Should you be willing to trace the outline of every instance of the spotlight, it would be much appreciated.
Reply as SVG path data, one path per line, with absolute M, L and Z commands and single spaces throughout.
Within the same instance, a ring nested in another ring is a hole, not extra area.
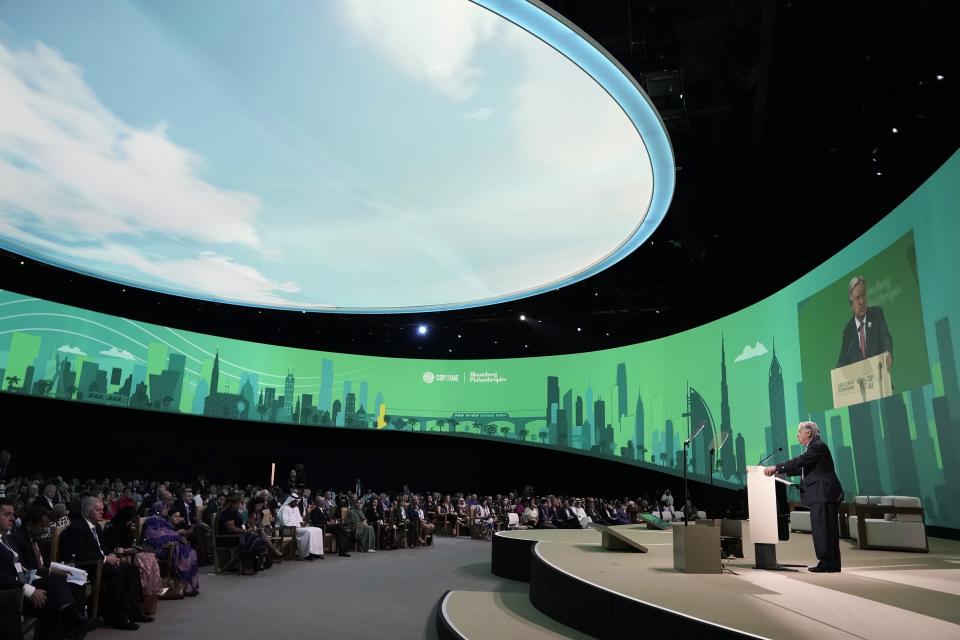
M 581 332 L 581 327 L 578 327 L 577 330 L 579 332 Z
M 417 329 L 417 333 L 422 336 L 427 334 L 428 333 L 428 329 L 426 325 L 420 324 Z
M 895 127 L 894 126 L 891 130 L 892 133 L 897 134 L 899 132 L 897 128 Z
M 523 321 L 527 320 L 526 319 L 526 316 L 523 314 L 520 315 L 520 320 Z
M 882 176 L 882 172 L 878 171 L 876 172 L 876 176 Z
M 940 81 L 944 80 L 944 76 L 940 74 L 938 74 L 935 76 L 936 80 Z

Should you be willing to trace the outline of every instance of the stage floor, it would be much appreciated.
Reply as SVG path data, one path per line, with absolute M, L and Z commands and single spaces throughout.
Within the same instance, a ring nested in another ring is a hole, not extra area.
M 544 530 L 510 532 L 499 535 L 522 540 L 538 540 L 533 552 L 553 569 L 612 594 L 743 633 L 760 637 L 821 640 L 829 638 L 960 638 L 960 542 L 930 538 L 930 553 L 859 550 L 852 541 L 841 541 L 843 572 L 836 574 L 812 574 L 802 567 L 796 573 L 753 570 L 753 552 L 748 523 L 744 523 L 744 558 L 725 561 L 726 573 L 707 575 L 681 573 L 673 569 L 672 531 L 645 530 L 631 524 L 632 537 L 649 549 L 649 553 L 607 551 L 600 546 L 600 534 L 593 530 L 572 531 Z M 778 560 L 785 564 L 816 564 L 810 534 L 792 533 L 789 541 L 778 544 Z M 493 610 L 473 599 L 468 607 L 451 607 L 447 614 L 454 618 L 491 616 L 496 608 L 508 609 L 512 616 L 522 615 L 516 604 L 507 607 L 501 598 L 486 598 Z M 551 636 L 577 637 L 570 628 L 565 636 L 562 626 L 549 629 Z M 485 634 L 465 636 L 477 640 Z

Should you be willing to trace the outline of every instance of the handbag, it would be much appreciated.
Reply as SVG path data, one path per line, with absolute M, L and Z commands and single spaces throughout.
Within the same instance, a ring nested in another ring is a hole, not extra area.
M 171 578 L 165 578 L 162 583 L 165 590 L 162 590 L 160 595 L 158 595 L 158 600 L 180 600 L 184 598 L 184 588 L 183 583 Z

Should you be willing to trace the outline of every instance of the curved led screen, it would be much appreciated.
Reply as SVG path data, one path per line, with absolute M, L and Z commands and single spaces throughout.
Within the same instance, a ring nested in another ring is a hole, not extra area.
M 17 3 L 4 7 L 0 54 L 0 247 L 105 279 L 185 296 L 259 306 L 321 311 L 394 312 L 448 309 L 500 302 L 549 290 L 590 276 L 626 256 L 650 236 L 665 214 L 674 186 L 673 156 L 664 127 L 647 97 L 621 67 L 571 25 L 533 2 L 492 0 L 405 1 L 383 0 L 273 4 L 246 0 L 232 3 L 132 2 L 99 4 L 96 11 L 73 2 Z
M 793 436 L 799 419 L 816 420 L 832 450 L 846 495 L 921 495 L 929 523 L 960 527 L 960 385 L 958 381 L 958 346 L 960 254 L 954 246 L 960 235 L 960 157 L 958 153 L 901 205 L 866 234 L 820 267 L 771 297 L 730 316 L 678 335 L 610 350 L 562 356 L 492 360 L 415 360 L 346 355 L 239 341 L 115 317 L 0 291 L 0 365 L 5 391 L 110 405 L 258 421 L 268 430 L 294 423 L 330 428 L 414 430 L 452 437 L 501 439 L 508 442 L 569 449 L 681 474 L 683 441 L 693 435 L 687 466 L 693 478 L 706 481 L 711 474 L 725 487 L 743 486 L 745 467 L 782 448 L 775 461 L 800 452 Z M 862 340 L 852 313 L 866 297 Z

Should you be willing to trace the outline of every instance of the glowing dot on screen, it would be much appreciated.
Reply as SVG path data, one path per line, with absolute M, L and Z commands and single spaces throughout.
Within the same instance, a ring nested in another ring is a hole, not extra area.
M 938 74 L 934 77 L 937 78 L 935 79 L 939 81 L 944 79 L 944 76 L 940 74 Z
M 463 337 L 462 336 L 461 334 L 457 334 L 457 338 L 459 339 Z
M 523 314 L 520 315 L 520 320 L 523 321 L 527 320 L 526 319 L 526 316 Z
M 420 335 L 426 335 L 428 331 L 428 329 L 426 325 L 419 325 L 417 329 L 417 333 Z
M 577 329 L 578 332 L 581 332 L 581 328 L 579 326 Z
M 882 172 L 877 171 L 876 174 L 876 176 L 882 176 Z
M 898 133 L 898 128 L 894 127 L 891 130 L 891 132 L 895 134 Z

